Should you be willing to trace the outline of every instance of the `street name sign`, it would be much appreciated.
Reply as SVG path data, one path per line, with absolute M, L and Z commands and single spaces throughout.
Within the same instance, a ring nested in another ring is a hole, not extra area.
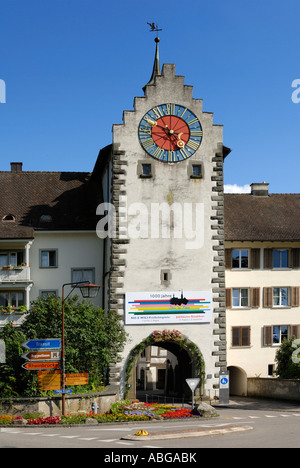
M 28 362 L 24 364 L 21 367 L 27 370 L 34 370 L 53 369 L 59 369 L 60 365 L 60 363 L 58 362 Z
M 51 339 L 37 339 L 29 340 L 23 343 L 22 346 L 28 349 L 34 350 L 38 350 L 60 349 L 61 347 L 61 339 L 55 338 L 54 339 L 50 338 Z
M 56 361 L 60 359 L 60 351 L 29 351 L 29 352 L 22 355 L 22 358 L 27 360 L 34 361 Z

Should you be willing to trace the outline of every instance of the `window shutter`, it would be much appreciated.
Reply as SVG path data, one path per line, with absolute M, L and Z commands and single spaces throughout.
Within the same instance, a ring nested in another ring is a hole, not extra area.
M 240 346 L 240 327 L 232 327 L 232 345 L 233 347 Z
M 260 288 L 251 288 L 251 307 L 256 308 L 258 308 L 260 305 Z
M 260 269 L 260 248 L 253 248 L 255 249 L 251 249 L 251 262 L 250 267 L 253 269 Z
M 241 327 L 241 346 L 250 346 L 250 326 L 245 326 L 247 327 Z
M 300 304 L 300 294 L 299 287 L 292 287 L 290 288 L 291 296 L 291 300 L 290 305 L 293 307 L 298 307 Z
M 290 328 L 290 336 L 292 337 L 296 337 L 294 338 L 299 339 L 300 337 L 300 325 L 291 325 Z
M 300 268 L 300 249 L 298 248 L 292 248 L 290 254 L 290 267 L 293 268 Z
M 272 269 L 273 267 L 273 249 L 269 249 L 267 248 L 265 249 L 264 250 L 264 269 Z
M 232 289 L 230 288 L 226 288 L 226 308 L 232 308 Z
M 273 288 L 269 287 L 263 289 L 263 303 L 264 307 L 273 307 Z
M 263 342 L 264 346 L 270 346 L 273 344 L 272 335 L 273 331 L 273 327 L 271 326 L 264 326 L 263 329 Z
M 227 269 L 231 269 L 232 267 L 232 249 L 225 249 L 225 268 Z

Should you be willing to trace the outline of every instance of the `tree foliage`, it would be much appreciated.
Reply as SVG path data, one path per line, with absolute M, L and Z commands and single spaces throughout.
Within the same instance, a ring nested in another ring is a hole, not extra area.
M 292 359 L 292 355 L 295 351 L 295 347 L 293 347 L 293 343 L 296 337 L 292 337 L 289 339 L 285 339 L 282 343 L 276 354 L 275 360 L 277 363 L 277 367 L 275 372 L 278 377 L 284 379 L 300 379 L 300 363 L 295 363 Z
M 90 388 L 96 390 L 101 383 L 107 383 L 107 372 L 110 364 L 116 362 L 126 340 L 126 334 L 116 314 L 112 312 L 108 313 L 101 309 L 94 307 L 89 301 L 79 301 L 76 295 L 65 301 L 65 339 L 66 373 L 89 373 Z M 41 394 L 37 387 L 37 372 L 24 370 L 21 366 L 25 361 L 21 357 L 26 351 L 20 344 L 29 339 L 60 338 L 62 330 L 62 306 L 61 299 L 52 296 L 45 298 L 41 297 L 32 302 L 30 310 L 23 324 L 17 328 L 9 324 L 0 333 L 0 338 L 5 339 L 7 359 L 6 364 L 0 364 L 0 397 L 27 396 L 36 396 Z

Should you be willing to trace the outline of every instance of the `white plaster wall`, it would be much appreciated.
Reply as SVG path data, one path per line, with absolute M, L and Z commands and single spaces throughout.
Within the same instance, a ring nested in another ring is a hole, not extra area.
M 101 285 L 102 277 L 103 252 L 102 241 L 96 236 L 96 232 L 87 232 L 83 233 L 77 232 L 51 232 L 46 233 L 37 233 L 30 250 L 31 276 L 33 283 L 31 291 L 30 298 L 32 300 L 38 297 L 40 290 L 57 290 L 60 297 L 62 293 L 62 285 L 72 281 L 71 272 L 71 268 L 95 268 L 95 283 Z M 40 249 L 58 249 L 58 268 L 40 268 L 40 260 L 39 255 Z M 96 299 L 91 300 L 96 306 L 100 306 L 102 302 L 102 295 L 101 291 Z M 67 295 L 70 292 L 71 288 L 66 286 L 65 291 Z M 80 296 L 80 291 L 75 289 L 74 293 Z

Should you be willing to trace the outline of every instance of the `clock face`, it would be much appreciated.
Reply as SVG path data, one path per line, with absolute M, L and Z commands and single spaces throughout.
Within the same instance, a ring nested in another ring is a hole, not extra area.
M 203 133 L 200 122 L 196 115 L 187 108 L 180 105 L 168 103 L 154 107 L 146 113 L 139 124 L 138 133 L 140 142 L 145 151 L 153 157 L 161 161 L 172 163 L 182 161 L 192 156 L 199 147 L 202 141 Z

